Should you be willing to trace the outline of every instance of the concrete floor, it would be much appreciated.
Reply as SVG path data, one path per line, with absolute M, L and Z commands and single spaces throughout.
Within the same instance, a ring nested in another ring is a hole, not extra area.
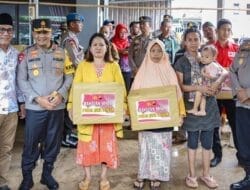
M 136 179 L 137 167 L 137 140 L 119 140 L 120 160 L 120 167 L 116 170 L 109 171 L 109 178 L 111 182 L 112 190 L 133 190 L 132 182 Z M 60 184 L 60 190 L 78 190 L 78 182 L 83 178 L 83 172 L 81 168 L 75 164 L 75 150 L 71 149 L 62 148 L 55 165 L 54 175 Z M 228 190 L 231 183 L 237 181 L 243 177 L 243 170 L 237 165 L 237 161 L 235 157 L 235 152 L 234 148 L 230 147 L 228 138 L 223 140 L 223 158 L 222 163 L 215 168 L 211 169 L 211 173 L 219 183 L 218 190 Z M 186 143 L 182 145 L 173 146 L 172 153 L 171 176 L 170 181 L 161 185 L 161 190 L 183 190 L 190 189 L 185 186 L 184 178 L 187 174 L 187 164 Z M 17 190 L 18 187 L 22 179 L 20 166 L 23 140 L 23 132 L 22 127 L 19 127 L 16 140 L 10 172 L 10 186 L 13 190 Z M 36 168 L 33 172 L 33 175 L 35 183 L 33 190 L 46 190 L 47 188 L 39 183 L 41 172 L 42 162 L 40 159 Z M 100 171 L 100 167 L 98 166 L 92 168 L 93 177 L 90 190 L 98 190 L 98 184 Z M 197 171 L 197 176 L 201 175 L 201 148 L 198 152 Z M 199 185 L 198 190 L 205 190 L 209 189 L 199 181 Z M 145 190 L 149 189 L 146 183 Z

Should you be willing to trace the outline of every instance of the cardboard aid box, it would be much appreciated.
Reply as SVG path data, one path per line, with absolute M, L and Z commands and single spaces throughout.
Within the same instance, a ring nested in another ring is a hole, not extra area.
M 229 74 L 223 83 L 222 83 L 220 91 L 216 96 L 217 99 L 233 99 L 231 84 L 231 80 Z
M 73 84 L 73 124 L 88 124 L 119 123 L 123 123 L 124 101 L 124 89 L 122 85 L 115 83 L 80 83 L 76 84 Z
M 179 107 L 178 103 L 177 98 L 176 86 L 172 85 L 171 86 L 157 87 L 153 88 L 149 88 L 134 90 L 131 91 L 128 97 L 128 101 L 131 119 L 132 125 L 131 124 L 132 130 L 142 130 L 151 129 L 164 128 L 178 126 L 180 121 Z

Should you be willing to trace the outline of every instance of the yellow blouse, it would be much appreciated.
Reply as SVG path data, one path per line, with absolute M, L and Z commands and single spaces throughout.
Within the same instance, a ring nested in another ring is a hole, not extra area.
M 102 75 L 99 77 L 97 76 L 96 71 L 94 66 L 92 62 L 82 61 L 77 67 L 76 72 L 74 78 L 73 83 L 81 83 L 79 82 L 88 83 L 100 83 L 115 82 L 123 85 L 124 89 L 124 104 L 125 109 L 127 109 L 126 96 L 126 91 L 124 82 L 122 74 L 119 65 L 115 62 L 110 63 L 106 63 L 102 72 Z M 82 141 L 88 142 L 91 141 L 93 132 L 93 125 L 79 125 L 77 126 L 78 134 L 78 139 Z M 122 125 L 120 124 L 114 124 L 115 129 L 117 138 L 118 137 L 123 137 Z M 72 88 L 70 91 L 67 109 L 72 109 L 72 99 L 73 101 Z

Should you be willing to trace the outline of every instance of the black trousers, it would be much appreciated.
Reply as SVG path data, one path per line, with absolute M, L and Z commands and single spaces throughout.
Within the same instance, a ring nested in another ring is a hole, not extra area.
M 38 111 L 30 110 L 26 110 L 26 116 L 24 144 L 23 152 L 22 157 L 22 168 L 23 172 L 29 172 L 33 170 L 36 162 L 41 154 L 43 158 L 46 162 L 53 164 L 55 162 L 56 158 L 59 153 L 61 145 L 62 134 L 64 119 L 64 109 L 60 110 L 56 110 L 50 111 L 46 110 Z
M 69 115 L 67 109 L 65 109 L 64 112 L 64 123 L 63 136 L 64 140 L 67 134 L 69 134 L 73 133 L 73 129 L 76 128 L 76 124 L 75 126 L 69 117 Z
M 217 103 L 221 114 L 223 108 L 224 106 L 227 115 L 228 121 L 232 131 L 233 136 L 233 140 L 235 145 L 236 150 L 238 150 L 238 144 L 236 134 L 236 130 L 235 115 L 236 107 L 235 100 L 230 99 L 228 100 L 217 100 Z M 213 145 L 212 149 L 215 156 L 216 157 L 222 157 L 222 149 L 220 137 L 219 130 L 219 128 L 215 128 L 214 130 Z
M 236 110 L 236 133 L 238 141 L 238 159 L 240 164 L 246 168 L 250 169 L 250 135 L 250 109 L 248 109 L 241 107 L 237 107 Z
M 125 84 L 127 92 L 128 93 L 130 89 L 131 85 L 131 75 L 132 77 L 131 72 L 122 72 L 123 77 Z

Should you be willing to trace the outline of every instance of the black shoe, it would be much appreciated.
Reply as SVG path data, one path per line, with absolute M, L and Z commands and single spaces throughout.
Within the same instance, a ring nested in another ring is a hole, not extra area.
M 230 185 L 230 190 L 250 190 L 250 176 L 246 176 L 244 179 L 238 182 L 234 183 Z
M 19 190 L 29 190 L 33 187 L 34 183 L 32 179 L 23 179 L 23 180 L 18 189 Z
M 0 189 L 1 190 L 11 190 L 6 184 L 5 186 L 1 186 Z
M 214 157 L 210 162 L 210 167 L 216 167 L 221 161 L 221 157 Z
M 63 147 L 70 148 L 76 148 L 77 146 L 78 141 L 77 136 L 74 135 L 76 134 L 71 133 L 73 134 L 67 134 L 64 139 L 63 139 L 61 144 Z
M 52 171 L 54 167 L 53 168 L 53 164 L 45 162 L 43 165 L 43 170 L 42 177 L 40 181 L 40 183 L 47 186 L 49 190 L 58 190 L 59 186 L 58 182 L 56 181 L 52 175 Z
M 51 175 L 51 177 L 49 180 L 48 177 L 43 177 L 40 181 L 40 183 L 47 186 L 49 190 L 58 190 L 59 186 L 59 185 Z

